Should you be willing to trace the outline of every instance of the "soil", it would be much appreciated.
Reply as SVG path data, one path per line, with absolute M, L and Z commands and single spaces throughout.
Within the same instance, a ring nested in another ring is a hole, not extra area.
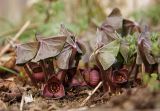
M 88 97 L 88 92 L 94 90 L 88 87 L 76 87 L 69 89 L 67 89 L 65 98 L 54 100 L 56 99 L 51 99 L 45 98 L 41 96 L 41 90 L 37 90 L 35 87 L 30 84 L 29 84 L 22 80 L 18 82 L 17 78 L 13 77 L 9 80 L 0 79 L 0 111 L 19 111 L 20 107 L 25 111 L 50 111 L 54 110 L 65 111 L 107 111 L 105 110 L 112 111 L 148 111 L 150 110 L 155 111 L 159 111 L 160 109 L 160 91 L 152 91 L 149 89 L 145 87 L 140 86 L 132 88 L 123 89 L 123 92 L 120 94 L 105 94 L 105 96 L 102 92 L 102 88 L 99 88 L 92 96 L 87 102 L 84 106 L 80 106 L 84 100 Z M 22 96 L 24 97 L 28 97 L 28 103 L 24 103 L 21 107 L 22 100 Z

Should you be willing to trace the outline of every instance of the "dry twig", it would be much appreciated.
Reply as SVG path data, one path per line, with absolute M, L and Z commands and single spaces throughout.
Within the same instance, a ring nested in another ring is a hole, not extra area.
M 18 26 L 16 29 L 16 27 L 13 29 L 9 31 L 1 33 L 0 36 L 0 37 L 4 37 L 14 34 L 20 30 L 22 28 Z M 26 30 L 29 30 L 37 28 L 40 24 L 30 24 Z
M 11 41 L 11 43 L 14 43 L 20 36 L 27 28 L 30 24 L 30 21 L 27 21 L 22 27 L 19 31 L 19 32 L 16 33 L 16 34 Z M 0 57 L 2 57 L 5 52 L 10 48 L 11 44 L 9 42 L 0 52 Z
M 24 99 L 24 95 L 23 93 L 20 105 L 20 111 L 23 111 Z
M 95 88 L 89 95 L 82 103 L 80 106 L 84 106 L 91 97 L 98 89 L 102 84 L 102 81 L 100 82 L 99 83 Z

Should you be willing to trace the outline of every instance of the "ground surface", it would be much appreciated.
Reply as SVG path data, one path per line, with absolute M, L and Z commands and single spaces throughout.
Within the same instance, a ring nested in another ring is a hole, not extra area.
M 84 100 L 88 97 L 88 93 L 86 92 L 93 90 L 86 87 L 80 88 L 76 88 L 68 89 L 66 97 L 58 100 L 49 99 L 41 97 L 41 91 L 36 89 L 32 86 L 30 84 L 26 85 L 24 81 L 22 82 L 16 82 L 12 80 L 2 80 L 1 78 L 0 83 L 0 108 L 2 111 L 6 111 L 8 110 L 12 111 L 16 111 L 20 110 L 20 107 L 24 110 L 31 111 L 42 111 L 40 110 L 47 111 L 55 110 L 70 111 L 100 111 L 98 110 L 104 111 L 108 110 L 109 111 L 133 111 L 137 110 L 142 111 L 147 111 L 152 110 L 159 111 L 160 109 L 160 91 L 152 91 L 145 87 L 139 87 L 128 89 L 124 89 L 122 94 L 110 95 L 103 95 L 100 87 L 87 102 L 84 106 L 80 106 Z M 21 107 L 22 99 L 22 95 L 31 99 L 31 103 L 24 103 Z M 32 102 L 32 98 L 28 95 L 33 95 L 33 100 Z

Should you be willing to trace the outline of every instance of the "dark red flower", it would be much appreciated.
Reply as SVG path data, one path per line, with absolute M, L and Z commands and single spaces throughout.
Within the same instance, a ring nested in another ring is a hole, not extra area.
M 63 84 L 59 81 L 61 80 L 59 80 L 54 76 L 52 76 L 47 82 L 47 83 L 44 88 L 43 92 L 43 96 L 46 97 L 51 97 L 55 99 L 57 99 L 61 98 L 65 96 L 65 92 Z
M 122 84 L 128 81 L 128 70 L 124 68 L 123 68 L 119 70 L 114 70 L 112 74 L 110 76 L 111 81 L 114 83 L 118 84 Z

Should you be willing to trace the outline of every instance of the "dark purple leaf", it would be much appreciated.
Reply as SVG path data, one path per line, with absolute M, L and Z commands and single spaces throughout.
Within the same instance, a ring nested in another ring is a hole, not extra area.
M 132 34 L 136 32 L 140 32 L 139 33 L 141 32 L 140 25 L 139 27 L 138 23 L 131 21 L 132 20 L 123 19 L 122 33 L 123 36 L 126 36 L 128 34 Z
M 64 45 L 66 41 L 66 36 L 56 36 L 58 37 L 43 38 L 44 39 L 38 38 L 38 40 L 40 44 L 40 46 L 36 56 L 32 61 L 36 62 L 41 60 L 45 60 L 44 59 L 57 56 L 61 51 L 64 46 Z
M 75 37 L 72 32 L 71 32 L 67 29 L 66 29 L 64 25 L 61 25 L 60 33 L 68 37 L 67 38 L 67 39 L 64 47 L 60 54 L 57 57 L 57 64 L 60 69 L 69 69 L 77 66 L 79 62 L 80 58 L 79 58 L 82 54 L 84 50 L 84 48 L 81 43 L 80 43 L 77 41 L 75 41 Z
M 122 17 L 119 9 L 117 8 L 113 9 L 113 10 L 106 20 L 105 20 L 97 31 L 97 41 L 98 39 L 97 43 L 101 46 L 104 42 L 104 44 L 108 44 L 109 43 L 117 38 L 117 36 L 115 32 L 116 31 L 117 31 L 122 28 L 122 22 L 123 18 Z
M 69 69 L 69 64 L 72 53 L 72 47 L 70 45 L 66 45 L 62 51 L 57 57 L 57 64 L 60 69 Z
M 149 32 L 146 31 L 142 33 L 138 39 L 138 49 L 139 53 L 138 53 L 140 58 L 144 64 L 145 66 L 145 72 L 150 73 L 154 72 L 153 71 L 153 64 L 155 64 L 156 63 L 154 58 L 151 54 L 151 42 L 149 38 L 150 34 L 149 36 Z
M 102 25 L 103 26 L 109 25 L 109 26 L 113 27 L 114 30 L 118 30 L 118 29 L 122 28 L 122 20 L 123 20 L 120 10 L 117 8 L 116 8 L 111 11 L 113 12 L 111 12 L 106 20 Z
M 62 24 L 61 25 L 60 30 L 60 34 L 67 36 L 67 38 L 66 42 L 74 47 L 76 47 L 75 44 L 75 35 L 70 31 Z
M 117 37 L 116 33 L 115 32 L 115 31 L 112 26 L 108 25 L 103 25 L 105 26 L 101 26 L 98 30 L 97 28 L 97 38 L 96 36 L 97 40 L 97 43 L 99 47 L 103 45 L 103 44 L 107 44 L 116 39 Z
M 68 36 L 76 36 L 72 33 L 74 32 L 72 32 L 68 29 L 66 28 L 64 24 L 61 24 L 60 29 L 60 34 Z
M 34 58 L 38 50 L 39 44 L 38 42 L 29 42 L 31 43 L 20 44 L 16 46 L 16 64 L 23 64 L 29 61 Z
M 155 64 L 155 61 L 152 55 L 151 54 L 151 42 L 149 38 L 150 35 L 149 32 L 143 32 L 138 39 L 138 50 L 141 58 L 145 65 L 146 64 Z

